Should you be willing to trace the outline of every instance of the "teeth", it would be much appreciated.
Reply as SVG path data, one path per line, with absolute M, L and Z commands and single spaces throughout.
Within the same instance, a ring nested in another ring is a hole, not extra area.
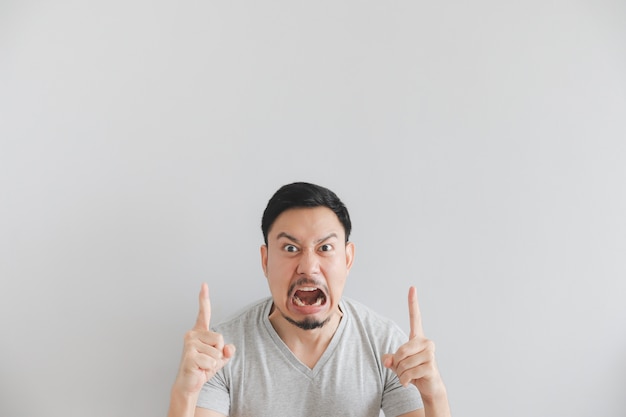
M 307 306 L 306 305 L 299 297 L 295 296 L 293 298 L 295 304 L 301 307 Z M 319 306 L 321 305 L 323 301 L 323 297 L 320 297 L 316 300 L 317 301 L 309 306 Z
M 303 287 L 298 289 L 301 291 L 306 291 L 308 292 L 315 291 L 318 289 L 315 287 Z

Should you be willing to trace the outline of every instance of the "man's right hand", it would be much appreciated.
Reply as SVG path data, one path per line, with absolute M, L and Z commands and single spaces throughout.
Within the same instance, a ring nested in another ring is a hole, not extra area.
M 183 395 L 193 395 L 198 393 L 204 384 L 211 378 L 223 367 L 235 353 L 235 346 L 230 344 L 225 345 L 221 334 L 210 331 L 211 306 L 208 287 L 205 282 L 201 288 L 199 299 L 199 312 L 194 328 L 185 334 L 183 353 L 178 373 L 172 389 Z

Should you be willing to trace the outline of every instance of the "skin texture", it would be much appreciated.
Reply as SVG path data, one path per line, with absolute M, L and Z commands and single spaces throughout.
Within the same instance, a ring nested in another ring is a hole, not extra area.
M 339 305 L 350 269 L 354 260 L 355 248 L 351 242 L 346 243 L 343 227 L 334 213 L 325 207 L 289 209 L 278 216 L 268 233 L 268 244 L 261 247 L 261 263 L 274 303 L 269 319 L 281 338 L 290 349 L 303 363 L 312 368 L 326 349 L 342 317 Z M 184 348 L 179 371 L 171 392 L 169 417 L 214 417 L 222 414 L 195 406 L 201 386 L 224 366 L 235 353 L 235 347 L 225 343 L 221 335 L 210 331 L 210 303 L 207 285 L 203 284 L 200 294 L 198 318 L 193 329 L 186 334 Z M 416 289 L 412 286 L 409 290 L 408 302 L 410 322 L 410 339 L 396 351 L 383 355 L 383 366 L 394 370 L 403 385 L 414 384 L 421 393 L 426 408 L 402 415 L 406 417 L 450 417 L 446 390 L 436 365 L 434 343 L 424 336 Z M 321 289 L 325 296 L 325 302 L 317 307 L 300 307 L 294 304 L 293 297 L 295 290 L 303 287 L 315 287 Z M 304 322 L 318 324 L 315 328 L 308 330 L 301 328 Z

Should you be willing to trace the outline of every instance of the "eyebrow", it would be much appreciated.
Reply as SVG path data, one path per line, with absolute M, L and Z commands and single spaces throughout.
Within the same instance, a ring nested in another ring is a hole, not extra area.
M 285 238 L 290 240 L 296 243 L 300 244 L 299 240 L 293 236 L 292 236 L 285 232 L 282 232 L 277 235 L 276 240 L 280 239 L 281 238 Z M 338 238 L 337 234 L 333 232 L 326 236 L 319 239 L 313 243 L 318 244 L 327 240 L 334 237 L 334 238 Z
M 296 243 L 300 243 L 298 239 L 292 236 L 287 233 L 283 232 L 282 232 L 277 235 L 276 240 L 278 240 L 282 238 L 286 238 Z

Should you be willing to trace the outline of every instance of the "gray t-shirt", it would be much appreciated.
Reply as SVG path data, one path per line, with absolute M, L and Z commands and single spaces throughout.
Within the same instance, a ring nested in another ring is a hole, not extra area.
M 409 340 L 396 324 L 382 317 L 363 305 L 344 297 L 340 304 L 343 317 L 329 345 L 313 369 L 309 368 L 297 359 L 276 333 L 268 318 L 272 305 L 271 297 L 261 301 L 234 318 L 218 326 L 213 330 L 222 334 L 226 343 L 233 343 L 238 350 L 230 362 L 203 386 L 196 406 L 214 410 L 231 417 L 251 416 L 258 417 L 330 416 L 379 417 L 381 407 L 386 416 L 397 416 L 423 407 L 419 391 L 412 385 L 406 388 L 401 385 L 395 373 L 383 366 L 381 358 L 384 353 L 394 353 L 400 345 Z

